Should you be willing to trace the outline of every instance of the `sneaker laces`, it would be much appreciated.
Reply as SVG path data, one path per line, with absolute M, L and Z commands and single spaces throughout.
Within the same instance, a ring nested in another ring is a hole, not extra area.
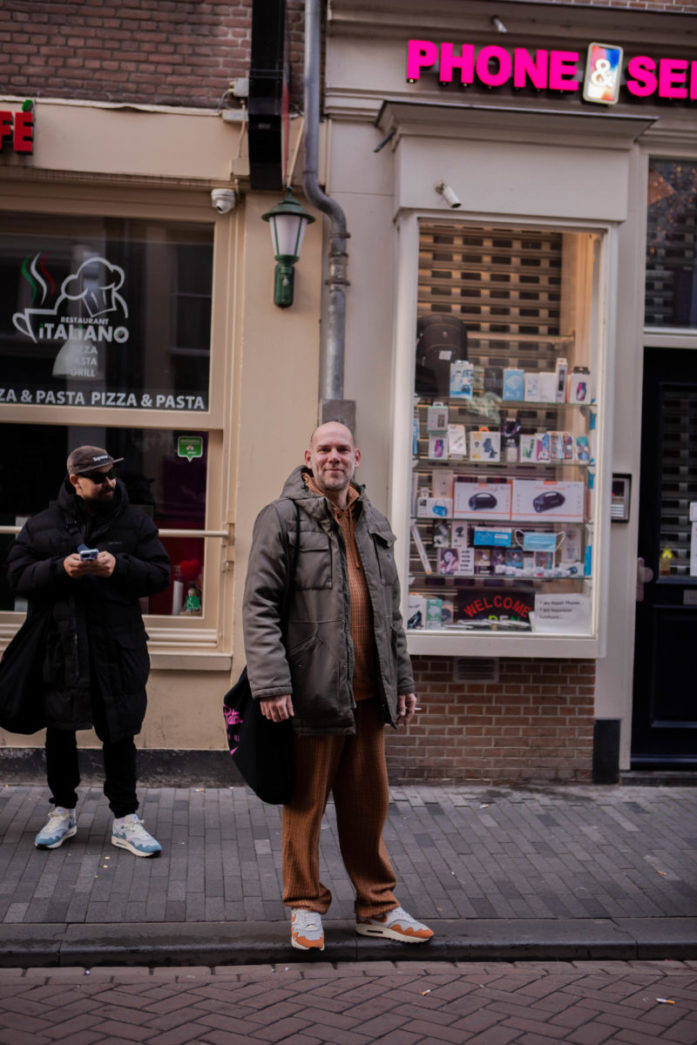
M 123 823 L 123 827 L 126 832 L 134 838 L 143 841 L 151 840 L 151 837 L 144 827 L 144 821 L 140 819 L 134 814 L 132 819 L 125 817 Z
M 293 925 L 294 931 L 302 933 L 306 931 L 315 932 L 321 932 L 322 928 L 321 916 L 319 912 L 303 909 L 295 909 L 293 915 Z
M 48 817 L 48 822 L 55 820 L 62 820 L 69 819 L 73 813 L 73 810 L 62 808 L 64 807 L 56 807 L 49 812 Z

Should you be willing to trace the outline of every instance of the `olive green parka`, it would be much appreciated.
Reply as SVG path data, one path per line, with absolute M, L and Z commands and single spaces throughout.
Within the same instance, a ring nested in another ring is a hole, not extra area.
M 291 694 L 294 706 L 294 730 L 300 734 L 349 734 L 354 732 L 353 649 L 350 633 L 350 606 L 345 541 L 328 500 L 305 487 L 302 465 L 288 477 L 280 498 L 265 507 L 256 519 L 245 587 L 243 614 L 248 676 L 254 698 L 264 699 Z M 360 495 L 355 504 L 355 538 L 372 606 L 378 690 L 385 723 L 396 724 L 398 696 L 413 692 L 414 684 L 401 613 L 399 584 L 394 557 L 394 537 L 387 519 L 371 504 L 361 487 L 355 486 Z M 299 510 L 299 547 L 295 575 L 288 597 L 287 622 L 282 620 L 284 599 L 293 565 L 296 540 L 296 504 Z

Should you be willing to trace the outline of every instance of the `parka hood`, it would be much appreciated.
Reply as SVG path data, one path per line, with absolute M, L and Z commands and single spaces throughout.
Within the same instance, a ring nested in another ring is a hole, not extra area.
M 308 514 L 316 516 L 319 508 L 323 512 L 329 508 L 329 502 L 327 498 L 318 495 L 308 488 L 304 480 L 304 475 L 312 476 L 312 471 L 304 465 L 295 468 L 287 479 L 282 490 L 281 497 L 290 499 L 297 502 Z M 359 500 L 364 500 L 365 487 L 351 480 L 351 485 L 359 495 Z

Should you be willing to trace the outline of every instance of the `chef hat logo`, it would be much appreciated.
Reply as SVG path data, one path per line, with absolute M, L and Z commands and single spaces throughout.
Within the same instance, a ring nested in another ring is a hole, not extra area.
M 82 301 L 90 317 L 94 317 L 116 310 L 118 304 L 125 310 L 125 303 L 117 292 L 124 282 L 125 275 L 122 269 L 99 257 L 94 257 L 84 261 L 75 274 L 66 279 L 62 287 L 63 296 L 74 301 Z

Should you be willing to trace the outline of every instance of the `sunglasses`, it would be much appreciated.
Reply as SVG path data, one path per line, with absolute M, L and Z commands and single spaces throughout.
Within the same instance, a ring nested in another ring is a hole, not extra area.
M 97 471 L 88 473 L 80 473 L 80 478 L 86 478 L 96 485 L 103 485 L 108 480 L 112 480 L 116 478 L 115 471 L 112 467 L 107 473 Z

